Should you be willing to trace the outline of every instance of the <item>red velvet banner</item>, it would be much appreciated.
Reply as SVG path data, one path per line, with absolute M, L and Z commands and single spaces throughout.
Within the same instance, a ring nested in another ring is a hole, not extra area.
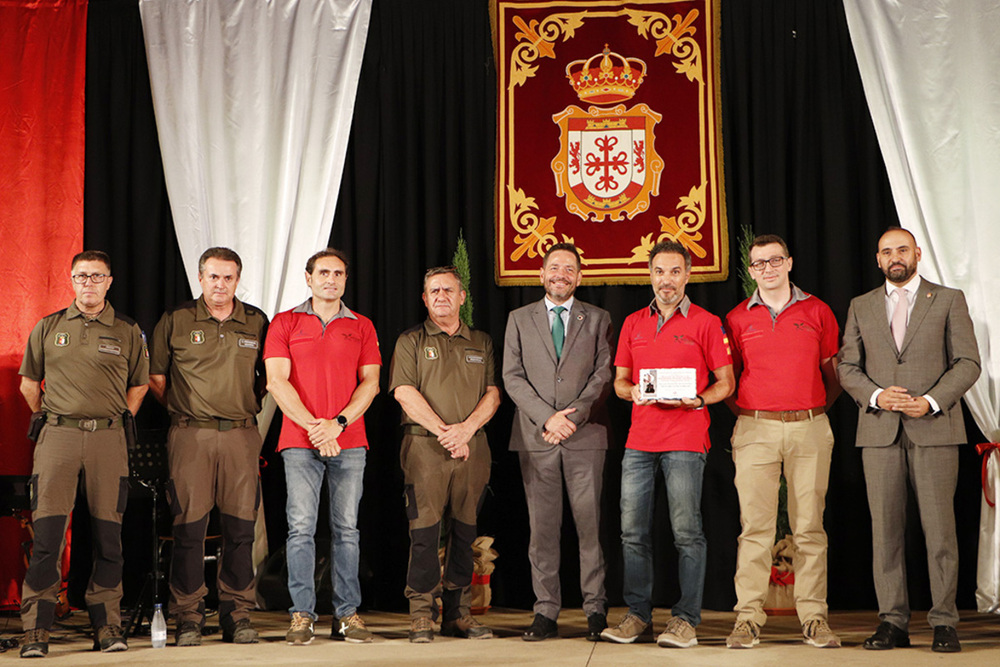
M 0 303 L 0 475 L 25 475 L 31 472 L 32 449 L 26 435 L 29 412 L 19 391 L 18 372 L 28 334 L 40 317 L 68 305 L 74 296 L 68 276 L 71 257 L 82 249 L 83 228 L 84 112 L 85 59 L 87 0 L 0 0 L 0 257 L 0 282 L 5 288 L 5 297 Z M 28 536 L 16 518 L 0 515 L 0 607 L 19 607 L 24 553 L 19 546 Z
M 495 29 L 499 75 L 496 281 L 502 285 L 536 284 L 544 250 L 557 242 L 573 241 L 581 251 L 586 284 L 648 283 L 648 253 L 654 244 L 669 237 L 685 245 L 693 255 L 692 281 L 726 280 L 728 269 L 728 241 L 725 209 L 719 103 L 718 35 L 719 0 L 550 1 L 498 0 Z

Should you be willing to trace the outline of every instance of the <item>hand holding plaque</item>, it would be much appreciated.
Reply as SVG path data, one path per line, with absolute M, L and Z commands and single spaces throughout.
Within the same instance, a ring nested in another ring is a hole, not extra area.
M 640 396 L 643 401 L 653 401 L 693 399 L 697 396 L 697 376 L 695 368 L 662 368 L 658 369 L 641 369 L 639 378 Z

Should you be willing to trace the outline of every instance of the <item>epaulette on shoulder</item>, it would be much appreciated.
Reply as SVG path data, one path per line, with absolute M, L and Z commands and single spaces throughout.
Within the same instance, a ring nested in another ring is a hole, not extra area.
M 197 300 L 189 300 L 177 304 L 167 312 L 172 313 L 182 310 L 189 309 L 193 310 L 197 308 Z
M 137 324 L 135 320 L 126 315 L 122 314 L 115 310 L 115 319 L 121 321 L 130 326 Z
M 421 322 L 421 323 L 414 326 L 404 331 L 400 335 L 402 336 L 411 334 L 419 331 L 423 329 L 425 323 Z
M 258 307 L 254 305 L 243 303 L 245 313 L 249 316 L 259 315 L 257 314 L 264 315 L 263 311 Z

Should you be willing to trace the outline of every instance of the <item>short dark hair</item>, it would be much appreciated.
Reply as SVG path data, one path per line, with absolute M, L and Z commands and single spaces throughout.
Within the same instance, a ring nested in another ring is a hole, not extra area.
M 77 254 L 72 258 L 71 265 L 71 270 L 78 262 L 85 261 L 98 261 L 102 262 L 106 265 L 109 275 L 111 272 L 111 261 L 108 254 L 99 250 L 86 250 Z
M 547 260 L 551 254 L 557 251 L 564 251 L 569 252 L 575 256 L 577 265 L 577 270 L 579 271 L 581 267 L 581 257 L 579 252 L 574 243 L 565 242 L 563 243 L 558 243 L 550 247 L 545 253 L 543 260 L 543 267 L 547 264 Z
M 913 233 L 909 230 L 900 226 L 893 225 L 888 227 L 880 235 L 878 240 L 880 241 L 882 237 L 891 232 L 900 231 L 905 233 L 909 235 L 915 247 L 917 246 L 917 242 L 915 237 Z
M 320 251 L 309 257 L 306 263 L 305 268 L 306 273 L 312 274 L 314 270 L 316 262 L 320 259 L 331 257 L 335 257 L 343 262 L 345 269 L 345 275 L 348 275 L 349 263 L 346 253 L 338 249 L 329 247 Z
M 748 250 L 748 257 L 749 255 L 749 251 L 755 247 L 759 247 L 772 244 L 776 244 L 780 245 L 786 257 L 791 256 L 786 242 L 779 236 L 774 234 L 763 234 L 755 237 L 752 241 Z
M 652 270 L 654 258 L 659 254 L 664 253 L 672 253 L 681 255 L 684 258 L 686 269 L 690 271 L 692 264 L 690 253 L 682 244 L 672 239 L 668 239 L 660 242 L 654 245 L 649 254 L 649 268 Z
M 454 276 L 459 283 L 461 289 L 465 289 L 461 276 L 455 266 L 441 266 L 429 268 L 425 273 L 423 283 L 423 291 L 426 291 L 427 282 L 432 276 L 449 274 Z
M 237 266 L 237 277 L 241 277 L 242 267 L 242 262 L 240 256 L 234 251 L 226 247 L 211 247 L 203 252 L 199 259 L 198 266 L 199 277 L 203 274 L 205 265 L 208 259 L 216 259 L 224 261 L 234 262 Z

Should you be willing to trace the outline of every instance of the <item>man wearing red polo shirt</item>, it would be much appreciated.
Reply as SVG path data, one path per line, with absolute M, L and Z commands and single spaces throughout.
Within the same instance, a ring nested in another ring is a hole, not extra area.
M 775 234 L 755 237 L 749 252 L 749 272 L 758 284 L 755 294 L 728 313 L 727 322 L 739 392 L 729 403 L 739 417 L 731 440 L 742 523 L 735 580 L 737 621 L 726 645 L 731 648 L 751 648 L 757 644 L 766 616 L 763 610 L 771 569 L 780 477 L 783 469 L 788 488 L 790 522 L 797 550 L 794 559 L 796 608 L 806 643 L 820 648 L 839 648 L 840 641 L 827 625 L 827 537 L 822 523 L 834 440 L 825 411 L 841 392 L 836 373 L 839 329 L 831 309 L 816 297 L 802 291 L 788 280 L 792 262 L 786 243 Z
M 662 646 L 683 648 L 697 645 L 695 626 L 699 625 L 706 565 L 706 540 L 702 529 L 701 502 L 703 474 L 710 443 L 708 432 L 710 419 L 706 406 L 723 400 L 733 391 L 734 379 L 731 358 L 720 319 L 690 302 L 684 291 L 691 273 L 691 258 L 686 248 L 673 240 L 656 244 L 649 253 L 649 269 L 655 298 L 650 305 L 630 315 L 623 324 L 616 356 L 615 392 L 620 398 L 633 402 L 632 419 L 622 464 L 621 521 L 624 562 L 624 600 L 630 609 L 615 628 L 604 629 L 601 638 L 618 643 L 631 643 L 652 631 L 653 556 L 651 534 L 655 481 L 659 471 L 664 475 L 672 530 L 679 557 L 680 600 L 672 607 L 672 616 L 656 642 Z M 643 369 L 686 369 L 694 373 L 694 386 L 688 397 L 674 400 L 643 400 L 639 380 Z
M 306 280 L 313 297 L 294 309 L 276 315 L 266 338 L 264 354 L 269 390 L 284 414 L 278 446 L 285 466 L 287 493 L 286 513 L 288 521 L 287 560 L 292 622 L 285 640 L 292 645 L 312 642 L 316 599 L 314 581 L 316 524 L 324 478 L 329 498 L 329 519 L 332 536 L 330 560 L 335 620 L 331 637 L 356 643 L 373 641 L 356 608 L 360 605 L 358 509 L 362 493 L 367 444 L 362 416 L 377 393 L 381 361 L 375 329 L 368 318 L 350 311 L 342 301 L 347 279 L 347 258 L 341 251 L 329 248 L 310 257 L 306 265 Z

